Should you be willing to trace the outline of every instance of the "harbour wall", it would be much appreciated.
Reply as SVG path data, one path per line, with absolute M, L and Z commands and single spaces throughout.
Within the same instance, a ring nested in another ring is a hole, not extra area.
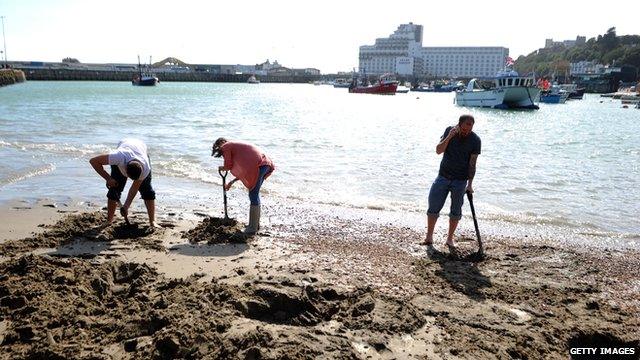
M 23 71 L 11 69 L 0 69 L 0 86 L 4 86 L 13 84 L 25 81 L 25 75 Z
M 24 69 L 28 80 L 88 81 L 131 81 L 138 72 L 132 71 L 100 71 L 69 69 Z M 246 82 L 252 74 L 218 74 L 207 72 L 168 72 L 155 74 L 161 82 Z M 306 75 L 302 76 L 278 75 L 276 76 L 258 76 L 259 82 L 272 83 L 309 83 L 320 79 L 321 75 Z

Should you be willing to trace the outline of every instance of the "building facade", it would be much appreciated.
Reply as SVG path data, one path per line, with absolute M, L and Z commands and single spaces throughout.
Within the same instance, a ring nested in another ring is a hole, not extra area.
M 586 36 L 578 36 L 577 35 L 576 40 L 573 40 L 555 41 L 551 38 L 545 40 L 545 48 L 551 48 L 557 46 L 564 46 L 568 48 L 578 45 L 580 45 L 585 44 L 586 40 Z
M 502 47 L 422 47 L 423 31 L 423 26 L 410 23 L 400 25 L 396 31 L 387 38 L 380 38 L 376 40 L 374 45 L 361 46 L 359 53 L 359 69 L 369 74 L 380 75 L 386 73 L 392 73 L 405 76 L 452 77 L 480 77 L 495 76 L 497 72 L 504 68 L 505 61 L 509 54 L 508 48 Z
M 583 74 L 595 74 L 602 73 L 605 66 L 594 61 L 579 61 L 581 62 L 570 63 L 570 75 Z
M 449 77 L 453 78 L 462 77 L 490 77 L 494 76 L 505 67 L 505 61 L 509 54 L 508 48 L 502 47 L 425 47 L 423 50 L 425 76 L 432 77 Z
M 372 46 L 369 45 L 361 46 L 359 52 L 359 67 L 360 71 L 370 74 L 399 73 L 397 66 L 401 66 L 400 71 L 407 72 L 407 67 L 410 63 L 412 73 L 422 73 L 421 67 L 422 63 L 420 54 L 422 45 L 422 34 L 423 30 L 422 26 L 410 23 L 400 25 L 393 34 L 386 38 L 378 38 Z

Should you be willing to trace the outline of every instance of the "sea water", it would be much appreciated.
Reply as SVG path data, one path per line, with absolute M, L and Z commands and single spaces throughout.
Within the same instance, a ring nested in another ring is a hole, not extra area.
M 264 196 L 325 206 L 377 209 L 401 213 L 426 214 L 428 189 L 437 175 L 441 158 L 434 149 L 446 127 L 455 124 L 460 114 L 471 113 L 476 119 L 474 130 L 482 139 L 482 152 L 478 159 L 473 195 L 480 218 L 515 224 L 546 224 L 638 240 L 640 227 L 640 110 L 623 108 L 619 102 L 588 93 L 583 100 L 573 100 L 561 105 L 541 104 L 538 111 L 510 111 L 460 107 L 454 104 L 454 93 L 411 93 L 388 96 L 349 94 L 347 90 L 307 84 L 161 83 L 155 87 L 135 87 L 126 82 L 31 82 L 0 88 L 0 202 L 29 198 L 77 198 L 104 199 L 104 183 L 87 163 L 90 157 L 113 149 L 122 137 L 138 137 L 148 144 L 154 176 L 157 192 L 178 197 L 184 192 L 219 191 L 221 180 L 216 171 L 222 160 L 210 157 L 212 142 L 219 137 L 251 142 L 262 148 L 274 161 L 278 169 L 264 185 Z

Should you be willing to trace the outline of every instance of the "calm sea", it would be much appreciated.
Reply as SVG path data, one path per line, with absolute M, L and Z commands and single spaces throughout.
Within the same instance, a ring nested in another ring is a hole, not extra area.
M 126 82 L 29 82 L 0 89 L 0 202 L 18 199 L 81 197 L 104 199 L 104 185 L 86 161 L 93 155 L 113 149 L 120 138 L 131 136 L 147 141 L 154 169 L 154 181 L 172 185 L 161 190 L 176 197 L 186 188 L 219 189 L 212 186 L 221 182 L 216 170 L 221 161 L 210 157 L 211 142 L 220 136 L 252 142 L 265 149 L 279 168 L 264 186 L 269 196 L 315 204 L 425 214 L 429 187 L 436 175 L 441 157 L 433 150 L 446 126 L 454 124 L 462 113 L 472 113 L 476 119 L 475 132 L 483 139 L 474 188 L 480 217 L 512 224 L 548 224 L 637 240 L 640 233 L 640 110 L 622 108 L 620 103 L 593 95 L 561 105 L 542 105 L 539 111 L 505 111 L 456 107 L 452 94 L 413 93 L 384 96 L 349 94 L 346 89 L 299 84 L 162 83 L 153 88 L 135 87 Z

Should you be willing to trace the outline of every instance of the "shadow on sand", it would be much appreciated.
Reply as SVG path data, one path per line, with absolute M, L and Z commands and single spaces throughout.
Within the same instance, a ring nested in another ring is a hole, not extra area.
M 441 267 L 435 270 L 434 274 L 447 282 L 453 290 L 462 293 L 472 299 L 477 301 L 481 301 L 485 300 L 485 295 L 481 289 L 492 286 L 490 279 L 481 273 L 477 263 L 470 261 L 464 259 L 460 261 L 460 257 L 442 252 L 430 246 L 427 251 L 428 256 L 428 260 L 424 260 L 424 271 L 431 271 L 430 263 L 436 263 Z
M 172 246 L 168 250 L 175 253 L 188 256 L 218 257 L 236 256 L 242 253 L 248 249 L 249 245 L 245 243 L 231 243 L 227 244 L 181 244 Z

